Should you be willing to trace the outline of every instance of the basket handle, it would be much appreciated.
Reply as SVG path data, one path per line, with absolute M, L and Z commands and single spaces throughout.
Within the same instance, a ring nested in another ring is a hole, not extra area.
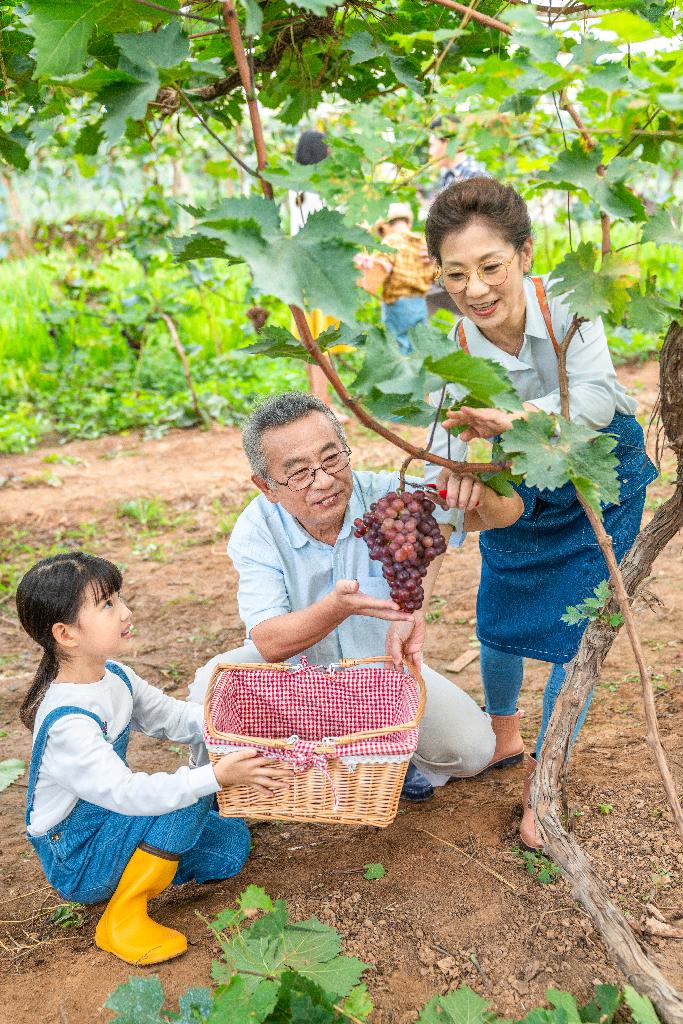
M 243 743 L 247 742 L 257 746 L 266 746 L 272 749 L 287 749 L 290 745 L 288 740 L 282 739 L 246 736 L 229 733 L 219 734 L 215 731 L 209 714 L 210 704 L 218 677 L 224 670 L 241 669 L 256 669 L 291 670 L 289 663 L 248 663 L 234 664 L 226 663 L 217 665 L 213 673 L 205 698 L 205 719 L 207 731 L 212 738 Z M 403 664 L 418 685 L 419 701 L 415 716 L 409 723 L 349 734 L 345 736 L 336 738 L 334 742 L 318 744 L 314 749 L 315 754 L 333 754 L 338 747 L 362 740 L 408 731 L 418 726 L 423 715 L 426 703 L 426 687 L 423 677 L 415 664 L 404 660 Z M 341 667 L 352 667 L 365 664 L 392 661 L 388 656 L 374 656 L 369 658 L 351 659 L 344 659 L 337 663 Z

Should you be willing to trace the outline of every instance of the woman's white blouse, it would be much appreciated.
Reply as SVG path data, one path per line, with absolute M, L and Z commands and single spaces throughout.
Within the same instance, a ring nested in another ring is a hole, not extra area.
M 54 709 L 70 705 L 91 711 L 104 722 L 107 732 L 106 740 L 99 725 L 92 718 L 79 714 L 62 716 L 51 726 L 39 772 L 28 830 L 31 835 L 42 835 L 63 820 L 81 799 L 124 815 L 161 815 L 193 804 L 201 797 L 219 790 L 211 764 L 199 768 L 179 767 L 174 773 L 158 772 L 150 774 L 131 770 L 114 751 L 112 743 L 130 723 L 132 729 L 150 736 L 188 744 L 202 739 L 203 710 L 200 706 L 171 698 L 147 683 L 128 667 L 123 666 L 133 687 L 132 697 L 122 679 L 107 669 L 102 679 L 90 684 L 52 683 L 38 710 L 34 730 L 35 739 L 46 716 Z
M 516 357 L 503 351 L 487 340 L 474 323 L 465 317 L 462 321 L 470 354 L 490 359 L 500 364 L 507 372 L 519 398 L 549 413 L 560 413 L 558 362 L 531 279 L 525 277 L 526 319 L 522 348 Z M 602 323 L 599 319 L 581 324 L 570 344 L 567 355 L 567 367 L 569 382 L 570 418 L 593 429 L 607 428 L 616 412 L 628 415 L 635 414 L 638 405 L 617 380 Z M 555 338 L 560 344 L 573 318 L 562 299 L 547 296 Z M 446 458 L 448 447 L 448 433 L 438 426 L 431 450 Z M 465 461 L 467 453 L 467 445 L 451 436 L 450 446 L 451 458 L 457 461 Z M 425 479 L 432 483 L 440 471 L 439 467 L 427 464 L 425 468 Z M 448 337 L 459 347 L 457 325 Z M 447 391 L 455 398 L 459 398 L 457 385 L 449 385 Z M 440 391 L 429 396 L 432 404 L 438 404 Z M 552 274 L 542 277 L 546 290 Z

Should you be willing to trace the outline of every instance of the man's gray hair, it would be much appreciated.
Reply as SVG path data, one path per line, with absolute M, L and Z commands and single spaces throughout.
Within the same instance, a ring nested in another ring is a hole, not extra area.
M 256 407 L 244 424 L 242 434 L 244 450 L 254 474 L 264 479 L 268 479 L 268 469 L 262 443 L 263 434 L 268 430 L 288 425 L 306 417 L 312 412 L 321 412 L 330 420 L 343 446 L 347 447 L 347 440 L 342 426 L 332 410 L 316 397 L 304 392 L 293 391 L 272 396 Z

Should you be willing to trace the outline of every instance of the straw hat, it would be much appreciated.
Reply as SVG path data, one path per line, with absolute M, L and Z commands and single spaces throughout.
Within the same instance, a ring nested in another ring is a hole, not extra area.
M 413 213 L 410 204 L 405 202 L 395 202 L 390 204 L 386 217 L 386 222 L 389 223 L 395 220 L 402 219 L 406 220 L 412 224 L 413 220 Z

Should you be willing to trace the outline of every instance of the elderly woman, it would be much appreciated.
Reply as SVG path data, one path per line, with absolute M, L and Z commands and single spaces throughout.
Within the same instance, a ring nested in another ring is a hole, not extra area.
M 431 206 L 426 225 L 427 249 L 442 271 L 443 284 L 461 311 L 451 338 L 465 353 L 494 360 L 506 370 L 524 407 L 515 415 L 498 409 L 463 408 L 448 413 L 433 450 L 445 452 L 450 427 L 464 427 L 459 440 L 450 439 L 462 455 L 464 443 L 476 437 L 490 439 L 510 428 L 515 418 L 537 410 L 560 413 L 558 348 L 573 318 L 561 300 L 546 294 L 551 276 L 528 278 L 532 262 L 532 228 L 526 204 L 514 189 L 486 176 L 454 183 L 441 192 Z M 480 533 L 482 568 L 477 603 L 477 632 L 481 645 L 481 668 L 486 704 L 498 740 L 490 767 L 522 762 L 524 753 L 517 706 L 526 657 L 549 662 L 552 666 L 544 694 L 541 730 L 525 776 L 521 840 L 530 848 L 541 847 L 530 802 L 531 779 L 544 733 L 565 675 L 564 666 L 574 657 L 584 628 L 561 621 L 566 608 L 587 598 L 609 572 L 571 483 L 554 491 L 521 485 L 515 487 L 524 502 L 524 512 L 516 523 L 504 529 Z M 616 437 L 621 501 L 604 508 L 605 525 L 620 560 L 639 532 L 646 486 L 657 474 L 644 449 L 643 431 L 635 418 L 636 403 L 618 383 L 601 321 L 584 322 L 568 347 L 567 362 L 571 419 Z M 581 726 L 589 705 L 587 701 L 576 729 Z

